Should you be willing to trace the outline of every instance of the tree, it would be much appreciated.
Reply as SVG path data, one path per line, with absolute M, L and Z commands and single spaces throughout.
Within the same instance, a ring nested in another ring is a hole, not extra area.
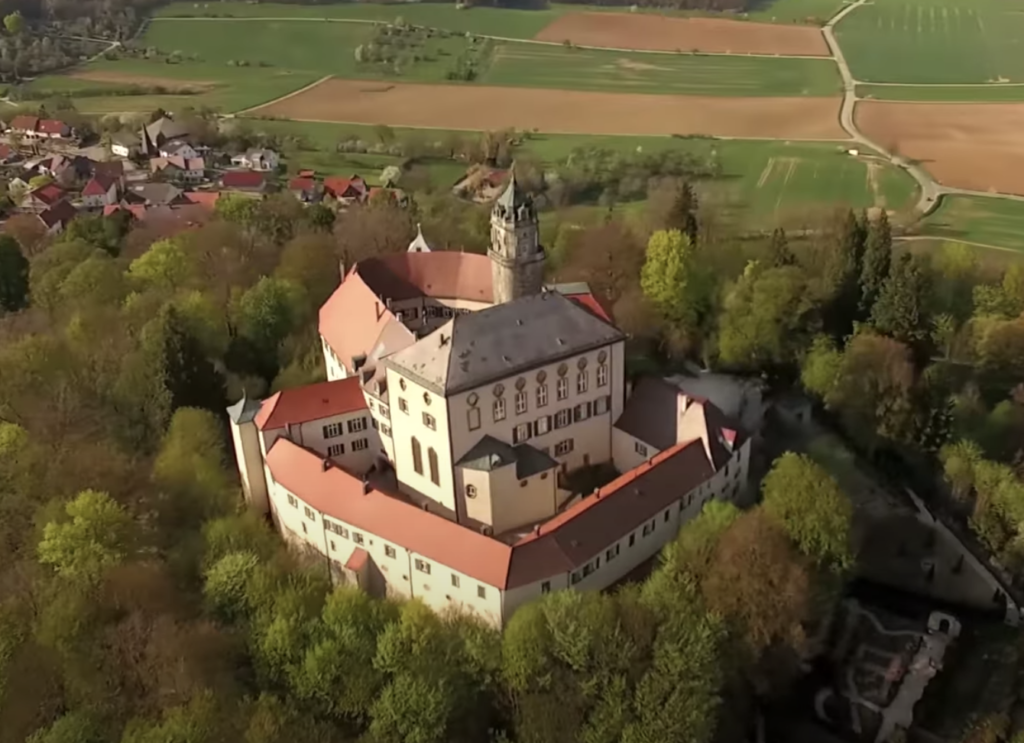
M 698 204 L 695 192 L 691 184 L 686 181 L 679 181 L 673 199 L 665 218 L 665 229 L 670 230 L 677 230 L 683 233 L 688 239 L 690 244 L 694 246 L 697 244 L 698 232 L 698 223 L 696 215 Z
M 334 253 L 334 245 L 330 236 L 318 233 L 304 233 L 297 236 L 287 243 L 282 251 L 280 261 L 273 275 L 277 278 L 288 281 L 305 288 L 311 306 L 320 307 L 337 287 L 340 280 L 339 265 Z
M 835 344 L 829 336 L 816 336 L 803 362 L 801 368 L 801 382 L 806 390 L 824 399 L 832 392 L 840 376 L 843 360 L 843 353 L 835 348 Z
M 306 208 L 306 220 L 313 229 L 325 232 L 330 233 L 336 220 L 336 213 L 328 207 L 322 204 L 312 204 Z
M 812 314 L 815 308 L 807 286 L 806 276 L 801 268 L 794 266 L 764 269 L 758 263 L 750 263 L 738 281 L 726 292 L 723 311 L 719 317 L 718 344 L 719 361 L 726 367 L 754 371 L 760 371 L 792 362 L 796 352 L 803 344 L 801 338 L 813 323 Z
M 788 244 L 788 239 L 785 230 L 778 226 L 773 232 L 768 245 L 769 262 L 772 268 L 779 268 L 796 264 L 796 260 Z
M 983 458 L 983 453 L 975 442 L 968 440 L 961 440 L 941 448 L 940 457 L 943 464 L 944 475 L 951 488 L 954 497 L 962 501 L 968 498 L 974 486 L 975 478 L 975 469 Z
M 919 344 L 928 338 L 928 321 L 926 311 L 928 292 L 927 278 L 911 254 L 903 254 L 894 266 L 882 286 L 871 312 L 871 323 L 880 332 L 908 344 Z
M 26 743 L 103 743 L 105 737 L 102 729 L 95 718 L 86 711 L 74 711 L 63 715 L 46 728 L 37 731 L 27 739 Z
M 224 220 L 247 228 L 252 225 L 260 206 L 260 202 L 243 194 L 230 193 L 221 195 L 215 205 L 215 213 Z
M 186 253 L 178 243 L 171 238 L 153 243 L 146 252 L 131 263 L 128 270 L 128 276 L 143 285 L 167 291 L 174 291 L 183 286 L 190 278 L 193 268 Z
M 302 287 L 288 280 L 264 277 L 237 299 L 232 312 L 239 334 L 249 340 L 260 352 L 268 355 L 276 361 L 278 345 L 304 318 L 307 307 L 307 300 Z
M 1001 396 L 1009 393 L 1011 389 L 1024 380 L 1024 317 L 1011 320 L 997 320 L 984 324 L 976 342 L 981 376 L 986 388 Z
M 801 552 L 822 568 L 837 571 L 847 570 L 853 563 L 851 535 L 852 506 L 849 498 L 825 469 L 806 456 L 789 452 L 776 459 L 762 485 L 763 509 L 783 530 Z
M 700 275 L 695 264 L 695 250 L 689 237 L 678 229 L 654 232 L 648 243 L 645 262 L 640 274 L 641 288 L 646 298 L 663 313 L 667 320 L 690 328 L 695 326 L 705 307 L 707 296 L 707 284 L 705 278 Z
M 10 35 L 19 35 L 24 31 L 25 25 L 25 21 L 19 10 L 5 16 L 3 20 L 5 28 Z
M 9 235 L 0 235 L 0 315 L 4 312 L 16 312 L 28 306 L 29 298 L 29 263 L 17 241 Z
M 870 221 L 868 225 L 863 261 L 860 278 L 860 311 L 863 316 L 867 316 L 873 308 L 884 283 L 889 276 L 892 259 L 892 234 L 886 211 L 883 209 L 875 220 Z
M 824 319 L 825 328 L 834 336 L 841 337 L 849 334 L 855 320 L 860 295 L 859 282 L 861 275 L 866 234 L 862 222 L 852 210 L 837 215 L 838 222 L 832 244 L 826 246 L 828 253 L 825 266 L 824 281 L 830 300 L 825 308 Z
M 143 328 L 142 337 L 143 347 L 152 360 L 154 372 L 168 391 L 171 412 L 183 407 L 201 408 L 219 412 L 225 407 L 224 377 L 204 354 L 200 341 L 190 330 L 173 305 L 166 305 L 158 316 Z
M 98 578 L 103 571 L 123 561 L 128 556 L 130 520 L 127 512 L 106 493 L 86 490 L 65 505 L 65 511 L 69 520 L 48 523 L 44 528 L 43 537 L 38 546 L 39 562 L 52 566 L 60 576 L 89 580 Z

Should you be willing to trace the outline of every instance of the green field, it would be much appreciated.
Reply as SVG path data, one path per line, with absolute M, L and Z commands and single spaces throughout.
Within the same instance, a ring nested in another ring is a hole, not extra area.
M 775 0 L 771 2 L 759 3 L 759 7 L 744 16 L 750 20 L 760 22 L 793 23 L 801 24 L 806 23 L 812 23 L 822 25 L 839 11 L 849 0 Z
M 866 82 L 945 83 L 1024 82 L 1024 10 L 1018 0 L 877 0 L 853 11 L 837 26 L 836 33 L 855 79 Z
M 867 85 L 856 85 L 856 93 L 859 98 L 882 100 L 917 102 L 1024 102 L 1024 84 L 930 85 Z
M 700 184 L 702 198 L 714 203 L 738 222 L 758 228 L 769 228 L 781 223 L 794 228 L 805 226 L 799 221 L 814 216 L 815 212 L 844 204 L 857 208 L 883 205 L 897 213 L 912 206 L 916 193 L 914 182 L 902 171 L 880 163 L 869 171 L 867 162 L 850 157 L 834 144 L 731 140 L 536 134 L 530 135 L 518 151 L 524 157 L 548 163 L 564 160 L 575 148 L 592 147 L 625 153 L 638 152 L 655 153 L 672 149 L 703 154 L 714 148 L 722 165 L 722 177 Z M 372 127 L 253 119 L 246 122 L 257 132 L 303 137 L 303 149 L 292 154 L 292 167 L 314 167 L 325 172 L 344 173 L 352 169 L 355 160 L 379 170 L 389 164 L 399 164 L 400 158 L 372 155 L 353 155 L 335 152 L 336 143 L 351 133 L 368 142 L 377 141 Z M 452 162 L 431 163 L 431 180 L 434 185 L 453 183 L 462 167 Z M 421 137 L 443 139 L 444 132 L 420 130 Z M 416 130 L 395 129 L 402 136 Z
M 841 87 L 837 68 L 831 60 L 757 58 L 737 56 L 709 56 L 686 54 L 630 54 L 607 51 L 524 44 L 501 44 L 495 49 L 489 69 L 479 80 L 484 84 L 599 91 L 685 95 L 745 96 L 837 96 Z
M 952 240 L 957 240 L 1024 252 L 1024 202 L 996 198 L 948 196 L 943 198 L 939 208 L 925 219 L 921 234 Z

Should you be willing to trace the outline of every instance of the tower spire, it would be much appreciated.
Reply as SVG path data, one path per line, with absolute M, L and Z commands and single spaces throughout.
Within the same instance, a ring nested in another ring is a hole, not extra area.
M 492 279 L 494 290 L 494 302 L 498 304 L 540 292 L 543 281 L 544 250 L 539 243 L 539 232 L 537 214 L 531 196 L 521 188 L 517 180 L 514 161 L 510 166 L 507 185 L 494 204 L 491 216 L 491 247 L 488 253 L 492 263 Z

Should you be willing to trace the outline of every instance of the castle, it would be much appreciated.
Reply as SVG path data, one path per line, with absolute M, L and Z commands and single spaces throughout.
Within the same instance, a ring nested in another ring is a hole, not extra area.
M 491 248 L 487 255 L 431 250 L 420 232 L 406 253 L 363 261 L 344 271 L 342 283 L 320 310 L 319 324 L 328 381 L 279 392 L 261 402 L 244 398 L 228 409 L 243 488 L 250 505 L 269 516 L 286 539 L 326 561 L 336 582 L 355 584 L 375 594 L 417 597 L 434 608 L 471 611 L 500 627 L 521 604 L 556 589 L 605 589 L 655 555 L 712 498 L 740 501 L 746 494 L 750 439 L 716 406 L 658 378 L 626 383 L 625 338 L 585 284 L 546 286 L 536 210 L 513 176 L 491 213 Z M 581 493 L 588 474 L 613 468 L 619 474 L 607 484 Z

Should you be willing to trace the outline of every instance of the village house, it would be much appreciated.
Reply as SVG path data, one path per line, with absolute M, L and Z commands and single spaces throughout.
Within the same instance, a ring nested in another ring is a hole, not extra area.
M 20 115 L 13 118 L 9 128 L 10 133 L 16 134 L 25 137 L 35 137 L 39 123 L 39 118 L 25 115 Z
M 54 235 L 63 231 L 71 221 L 77 217 L 78 213 L 74 206 L 66 200 L 61 200 L 38 214 L 37 217 L 43 225 L 48 235 Z
M 118 180 L 104 175 L 95 175 L 83 188 L 81 196 L 82 206 L 89 208 L 97 208 L 117 204 L 119 200 L 120 184 Z
M 41 212 L 54 206 L 61 201 L 66 200 L 66 194 L 64 190 L 54 183 L 49 183 L 26 193 L 21 203 L 21 207 L 27 210 Z
M 348 204 L 365 201 L 368 197 L 369 189 L 364 179 L 356 174 L 348 178 L 336 177 L 327 177 L 324 181 L 324 191 L 342 204 Z
M 275 151 L 263 148 L 251 149 L 244 153 L 231 158 L 231 162 L 233 166 L 263 172 L 272 172 L 277 170 L 280 164 L 280 157 Z
M 73 135 L 73 131 L 72 127 L 58 120 L 48 119 L 43 119 L 38 122 L 36 137 L 47 139 L 70 139 Z
M 221 176 L 220 183 L 221 187 L 226 190 L 261 194 L 265 192 L 267 185 L 266 177 L 262 172 L 254 171 L 228 171 Z
M 322 200 L 324 192 L 323 187 L 314 177 L 304 177 L 300 176 L 292 179 L 288 182 L 288 189 L 291 194 L 302 203 L 307 204 L 319 203 Z
M 534 204 L 512 179 L 491 214 L 492 246 L 488 255 L 430 250 L 420 234 L 406 253 L 361 261 L 344 272 L 343 282 L 321 309 L 319 326 L 328 382 L 282 391 L 262 402 L 243 398 L 228 411 L 244 493 L 254 508 L 270 517 L 289 543 L 326 563 L 333 578 L 379 595 L 417 597 L 439 611 L 457 608 L 501 627 L 521 604 L 552 591 L 606 589 L 654 556 L 710 499 L 745 501 L 751 441 L 738 424 L 705 400 L 691 397 L 662 380 L 641 381 L 632 395 L 625 376 L 625 337 L 586 287 L 543 285 L 544 256 Z M 590 473 L 607 472 L 596 491 Z
M 169 141 L 179 139 L 187 139 L 190 134 L 188 127 L 168 117 L 162 117 L 143 128 L 142 139 L 143 154 L 156 157 L 159 153 L 158 148 Z
M 113 155 L 124 158 L 130 158 L 139 154 L 141 140 L 139 136 L 132 132 L 118 132 L 110 136 L 110 150 Z
M 154 158 L 150 160 L 150 170 L 153 175 L 160 175 L 169 180 L 177 183 L 192 184 L 200 183 L 205 179 L 206 165 L 203 158 L 194 158 L 188 159 L 176 156 Z
M 0 165 L 9 165 L 21 161 L 21 154 L 9 144 L 0 144 Z
M 186 160 L 193 160 L 199 157 L 199 154 L 193 146 L 186 141 L 179 139 L 175 139 L 160 145 L 158 149 L 161 158 L 178 158 Z
M 188 203 L 183 197 L 183 193 L 181 189 L 171 183 L 142 183 L 140 184 L 131 184 L 125 192 L 122 203 L 127 206 L 135 204 L 149 206 L 167 206 Z

